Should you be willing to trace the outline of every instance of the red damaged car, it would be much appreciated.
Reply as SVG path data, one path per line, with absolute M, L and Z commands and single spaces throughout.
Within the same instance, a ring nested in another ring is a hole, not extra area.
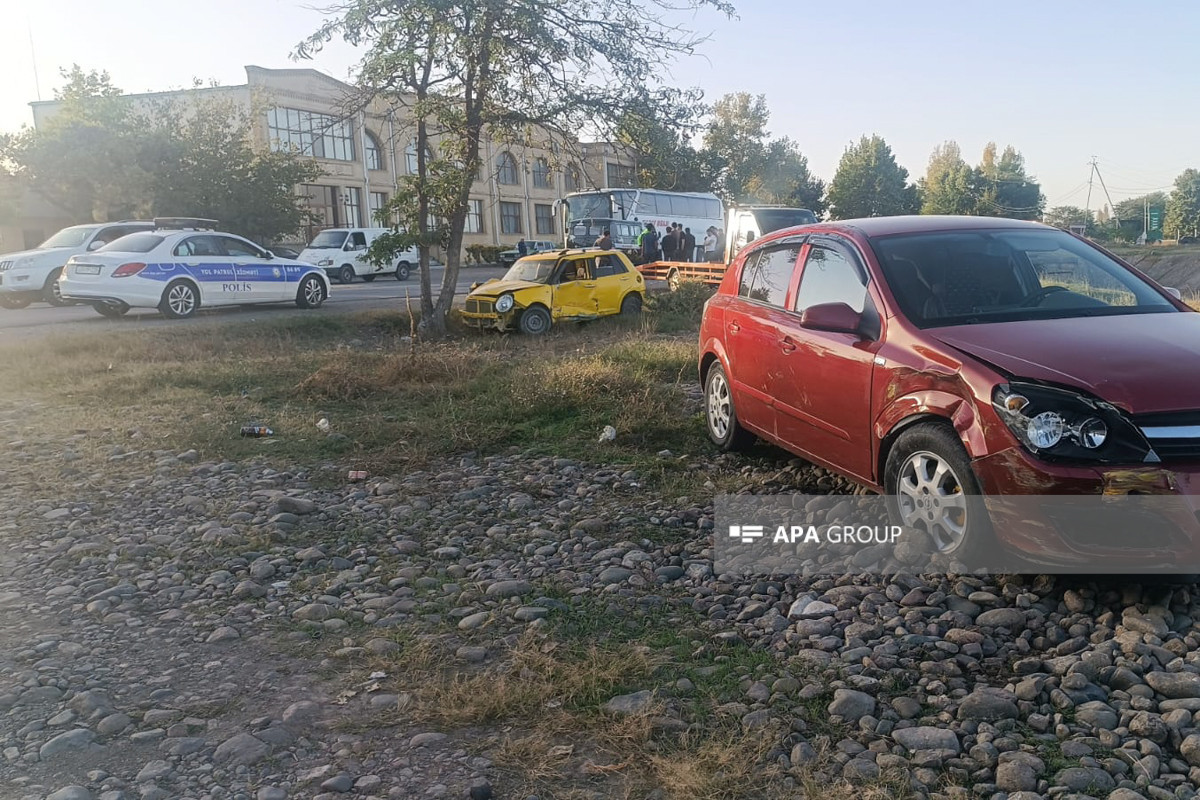
M 996 539 L 1013 548 L 1076 563 L 1088 555 L 1080 543 L 1026 538 L 980 520 L 971 495 L 1060 495 L 1165 493 L 1200 496 L 1200 316 L 1169 291 L 1085 239 L 1036 223 L 977 217 L 920 216 L 860 219 L 790 228 L 762 237 L 741 252 L 706 307 L 700 333 L 700 370 L 708 434 L 722 449 L 737 449 L 759 437 L 895 498 L 895 507 L 905 524 L 925 528 L 943 553 L 978 554 Z

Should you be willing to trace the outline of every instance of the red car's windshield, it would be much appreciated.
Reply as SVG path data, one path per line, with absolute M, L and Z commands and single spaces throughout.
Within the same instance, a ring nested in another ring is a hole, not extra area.
M 907 234 L 876 238 L 872 242 L 887 281 L 907 318 L 921 328 L 988 322 L 1178 311 L 1163 295 L 1118 262 L 1072 236 L 1060 231 L 989 230 Z

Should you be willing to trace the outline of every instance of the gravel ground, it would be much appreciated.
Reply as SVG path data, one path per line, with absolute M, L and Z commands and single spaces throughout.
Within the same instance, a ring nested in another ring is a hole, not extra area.
M 419 722 L 383 674 L 363 675 L 414 637 L 435 639 L 463 672 L 500 662 L 519 635 L 547 635 L 559 610 L 596 598 L 634 617 L 687 613 L 697 655 L 751 649 L 769 658 L 737 679 L 714 713 L 774 737 L 765 762 L 780 773 L 780 797 L 805 786 L 888 785 L 899 795 L 1016 800 L 1043 798 L 1193 798 L 1200 779 L 1200 613 L 1193 589 L 1122 582 L 949 576 L 777 578 L 744 583 L 712 573 L 710 498 L 663 498 L 646 491 L 634 469 L 526 454 L 464 455 L 422 471 L 346 485 L 344 465 L 308 465 L 287 471 L 256 463 L 216 463 L 199 453 L 142 450 L 136 430 L 119 447 L 105 431 L 11 440 L 0 451 L 0 797 L 37 799 L 372 797 L 527 797 L 516 779 L 494 762 L 487 731 Z M 754 492 L 850 492 L 846 482 L 784 456 L 750 461 L 701 453 L 661 455 Z M 704 724 L 688 699 L 695 682 L 672 675 L 608 699 L 605 713 L 630 716 L 652 708 L 660 728 L 684 730 Z M 617 777 L 591 781 L 586 797 L 614 797 Z M 14 408 L 0 415 L 10 432 L 20 415 Z M 668 785 L 648 796 L 675 797 Z

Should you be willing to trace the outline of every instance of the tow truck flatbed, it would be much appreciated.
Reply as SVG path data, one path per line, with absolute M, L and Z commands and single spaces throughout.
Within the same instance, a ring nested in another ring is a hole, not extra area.
M 667 282 L 672 291 L 676 290 L 683 281 L 699 281 L 711 286 L 718 286 L 723 279 L 727 265 L 721 262 L 697 262 L 655 261 L 636 266 L 646 280 L 661 280 Z

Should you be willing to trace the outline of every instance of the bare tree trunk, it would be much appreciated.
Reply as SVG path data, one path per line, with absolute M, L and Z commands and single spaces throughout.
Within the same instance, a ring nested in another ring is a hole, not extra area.
M 448 221 L 450 227 L 446 251 L 446 266 L 435 312 L 429 324 L 440 336 L 445 334 L 447 320 L 451 310 L 461 265 L 461 251 L 472 182 L 480 167 L 480 149 L 483 125 L 482 103 L 486 100 L 489 85 L 490 33 L 495 23 L 493 8 L 476 20 L 468 21 L 468 25 L 477 24 L 483 28 L 478 72 L 473 65 L 467 69 L 464 81 L 464 125 L 462 129 L 466 145 L 463 157 L 463 178 L 454 212 Z
M 437 338 L 445 334 L 444 316 L 436 313 L 433 301 L 430 271 L 429 213 L 430 207 L 426 178 L 428 167 L 427 160 L 428 130 L 424 117 L 418 118 L 416 141 L 418 174 L 421 179 L 417 188 L 419 245 L 419 270 L 421 286 L 421 320 L 419 329 L 426 338 Z

